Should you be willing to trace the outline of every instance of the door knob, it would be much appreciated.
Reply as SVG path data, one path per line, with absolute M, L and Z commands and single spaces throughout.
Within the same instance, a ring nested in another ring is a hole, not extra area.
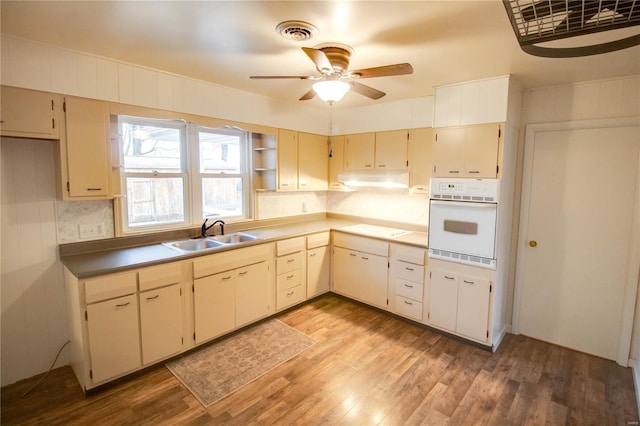
M 531 240 L 530 242 L 529 240 L 529 246 L 531 247 L 535 247 L 537 246 L 537 242 L 535 240 Z

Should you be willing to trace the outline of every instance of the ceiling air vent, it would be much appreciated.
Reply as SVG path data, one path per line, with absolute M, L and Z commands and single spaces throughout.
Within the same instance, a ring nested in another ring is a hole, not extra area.
M 288 20 L 277 25 L 276 30 L 281 36 L 287 39 L 298 41 L 305 41 L 310 39 L 317 34 L 318 30 L 316 27 L 309 23 L 303 21 L 293 20 Z

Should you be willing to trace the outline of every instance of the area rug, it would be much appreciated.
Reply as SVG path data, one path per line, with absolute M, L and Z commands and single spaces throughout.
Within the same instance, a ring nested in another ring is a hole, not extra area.
M 273 319 L 259 324 L 221 341 L 168 363 L 167 367 L 201 403 L 205 408 L 294 357 L 316 343 L 315 339 L 277 320 Z

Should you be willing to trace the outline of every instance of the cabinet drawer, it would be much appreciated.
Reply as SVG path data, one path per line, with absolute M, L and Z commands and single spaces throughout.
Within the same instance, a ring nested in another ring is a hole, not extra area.
M 262 244 L 254 246 L 235 249 L 197 258 L 193 262 L 193 272 L 194 278 L 198 278 L 222 272 L 272 259 L 274 257 L 273 250 L 273 244 Z
M 276 255 L 279 256 L 301 251 L 303 251 L 305 247 L 305 241 L 304 237 L 299 237 L 278 241 L 276 243 Z
M 389 246 L 387 242 L 369 238 L 350 235 L 338 232 L 335 232 L 333 236 L 333 245 L 336 246 L 386 257 L 388 256 Z
M 418 283 L 411 281 L 406 280 L 399 278 L 395 278 L 395 293 L 406 298 L 421 302 L 423 301 L 423 284 Z
M 302 284 L 302 273 L 300 269 L 299 269 L 277 275 L 276 279 L 277 287 L 277 291 L 279 292 L 286 289 L 297 286 Z
M 390 257 L 404 262 L 412 263 L 418 265 L 425 265 L 425 258 L 426 250 L 419 248 L 405 245 L 395 244 L 390 244 Z
M 116 274 L 95 278 L 85 280 L 85 303 L 92 303 L 113 298 L 135 293 L 137 290 L 137 277 L 136 272 L 126 272 L 128 273 Z
M 408 299 L 401 296 L 395 295 L 395 305 L 396 313 L 422 322 L 423 308 L 423 304 L 414 300 Z
M 140 291 L 144 291 L 180 282 L 181 280 L 181 263 L 169 263 L 139 270 L 138 274 Z
M 323 246 L 329 245 L 330 239 L 330 232 L 323 232 L 317 234 L 306 236 L 306 248 L 311 249 Z
M 402 262 L 397 261 L 394 262 L 395 268 L 395 276 L 409 281 L 413 281 L 419 283 L 424 283 L 424 267 L 418 265 Z
M 304 257 L 302 252 L 276 258 L 276 268 L 277 274 L 280 274 L 294 270 L 302 268 L 303 262 Z
M 301 285 L 298 286 L 280 291 L 278 291 L 277 296 L 276 305 L 278 310 L 282 309 L 295 304 L 303 301 L 305 297 L 304 287 Z

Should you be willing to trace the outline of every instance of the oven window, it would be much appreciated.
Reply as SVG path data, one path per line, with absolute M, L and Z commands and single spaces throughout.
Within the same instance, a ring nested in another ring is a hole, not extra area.
M 460 234 L 473 235 L 478 235 L 478 224 L 473 222 L 458 221 L 452 220 L 444 220 L 444 231 Z

